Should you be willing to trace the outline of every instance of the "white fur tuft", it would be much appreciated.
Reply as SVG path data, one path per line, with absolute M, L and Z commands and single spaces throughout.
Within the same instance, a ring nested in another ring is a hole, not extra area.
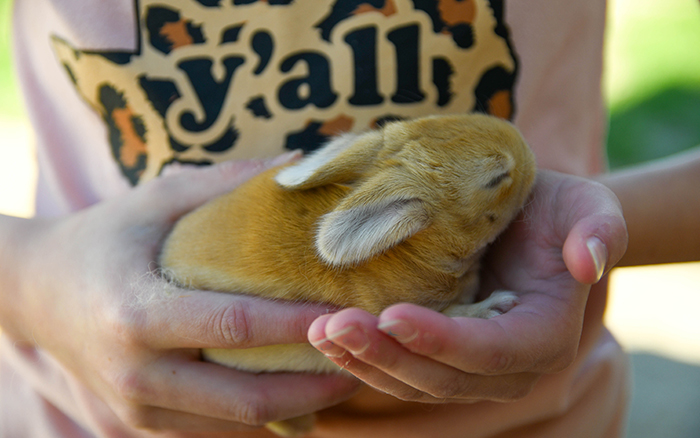
M 291 166 L 285 168 L 278 173 L 274 178 L 277 183 L 286 188 L 293 189 L 302 185 L 312 177 L 318 169 L 330 162 L 346 149 L 352 145 L 358 137 L 358 135 L 349 133 L 340 136 L 334 139 L 318 150 Z

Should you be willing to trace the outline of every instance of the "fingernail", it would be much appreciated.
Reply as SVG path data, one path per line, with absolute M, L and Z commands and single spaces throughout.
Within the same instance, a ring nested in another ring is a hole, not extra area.
M 417 337 L 418 333 L 410 324 L 402 320 L 391 320 L 381 323 L 377 328 L 390 336 L 391 336 L 400 343 L 409 343 Z
M 293 151 L 285 153 L 276 157 L 270 161 L 270 166 L 272 167 L 288 163 L 295 160 L 299 158 L 303 155 L 302 151 L 297 149 Z
M 595 237 L 591 237 L 585 242 L 591 255 L 595 265 L 596 275 L 596 282 L 600 280 L 603 276 L 606 265 L 607 259 L 607 252 L 606 248 L 604 244 L 599 238 Z
M 364 353 L 370 345 L 369 340 L 365 332 L 355 327 L 351 326 L 330 335 L 328 335 L 328 340 L 334 344 L 339 345 L 349 351 L 354 355 L 358 355 Z
M 331 357 L 339 357 L 343 355 L 346 350 L 339 346 L 335 344 L 326 338 L 317 341 L 312 343 L 312 347 L 313 346 L 320 351 L 325 355 Z

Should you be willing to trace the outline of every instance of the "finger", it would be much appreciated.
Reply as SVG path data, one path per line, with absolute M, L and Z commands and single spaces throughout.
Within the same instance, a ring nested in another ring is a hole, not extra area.
M 190 413 L 157 407 L 127 404 L 122 397 L 109 404 L 105 401 L 111 398 L 109 394 L 104 400 L 97 397 L 95 393 L 84 387 L 80 386 L 75 388 L 81 405 L 85 407 L 88 414 L 101 419 L 102 430 L 111 430 L 113 434 L 127 435 L 132 436 L 135 428 L 143 431 L 139 436 L 149 437 L 153 436 L 173 438 L 188 438 L 198 436 L 202 432 L 208 432 L 207 437 L 230 436 L 230 431 L 252 431 L 259 427 L 238 423 Z M 155 434 L 145 433 L 149 430 Z M 222 435 L 216 432 L 225 432 Z
M 409 384 L 404 382 L 382 370 L 370 363 L 364 361 L 365 357 L 357 358 L 347 351 L 342 355 L 328 358 L 340 367 L 353 375 L 366 384 L 381 392 L 392 396 L 400 400 L 433 404 L 444 403 L 444 399 L 439 399 L 418 388 L 413 387 Z
M 520 303 L 507 313 L 488 320 L 472 318 L 451 318 L 422 307 L 406 304 L 391 306 L 379 316 L 379 328 L 394 338 L 410 351 L 451 366 L 464 372 L 483 375 L 500 375 L 520 373 L 551 373 L 560 371 L 568 366 L 575 358 L 583 320 L 582 312 L 575 311 L 579 305 L 573 297 L 584 294 L 572 294 L 571 302 L 562 298 L 556 299 L 546 294 L 531 293 L 520 296 Z
M 358 387 L 357 380 L 341 374 L 316 375 L 312 374 L 286 373 L 256 374 L 238 371 L 214 364 L 184 359 L 180 361 L 164 360 L 149 366 L 147 381 L 132 383 L 129 397 L 132 401 L 142 404 L 255 426 L 260 426 L 268 422 L 291 418 L 317 411 L 342 402 L 354 394 Z
M 256 175 L 270 168 L 284 164 L 299 158 L 301 154 L 297 151 L 293 151 L 268 160 L 243 160 L 229 161 L 206 167 L 191 169 L 186 169 L 173 175 L 157 179 L 139 187 L 138 192 L 141 196 L 135 201 L 147 205 L 151 221 L 159 223 L 172 221 L 209 200 L 226 193 Z
M 619 261 L 626 251 L 628 239 L 627 231 L 621 207 L 615 195 L 606 187 L 601 184 L 581 178 L 568 177 L 559 185 L 552 210 L 556 213 L 555 224 L 563 238 L 563 257 L 568 270 L 577 281 L 588 284 L 596 283 L 602 276 L 607 271 Z M 545 172 L 542 178 L 556 177 Z
M 510 401 L 524 397 L 532 388 L 539 376 L 532 374 L 512 374 L 497 377 L 468 374 L 431 358 L 415 354 L 404 348 L 390 337 L 376 329 L 376 317 L 356 309 L 349 309 L 325 319 L 324 331 L 327 338 L 315 340 L 314 345 L 321 347 L 327 343 L 331 343 L 337 348 L 342 347 L 348 351 L 342 355 L 333 354 L 330 359 L 368 384 L 399 399 L 429 403 L 439 403 L 458 400 L 464 401 L 477 400 Z M 319 335 L 319 327 L 315 327 L 316 331 L 313 336 Z
M 621 216 L 606 216 L 597 215 L 585 217 L 575 224 L 564 243 L 563 252 L 563 257 L 568 270 L 577 281 L 588 284 L 596 283 L 610 269 L 620 260 L 626 249 L 628 239 L 624 221 Z
M 346 324 L 342 324 L 339 332 L 331 333 L 332 341 L 327 333 L 327 322 L 336 315 L 324 315 L 315 320 L 309 330 L 309 340 L 313 346 L 324 354 L 341 368 L 351 373 L 364 382 L 378 390 L 391 395 L 402 400 L 420 401 L 426 403 L 437 403 L 441 401 L 393 377 L 371 365 L 355 358 L 361 356 L 365 352 L 367 344 L 354 342 L 349 338 L 344 337 L 345 331 L 349 328 L 361 327 L 361 324 L 350 321 Z M 344 317 L 349 312 L 360 312 L 361 318 L 363 312 L 356 309 L 348 309 L 340 318 Z M 377 343 L 377 348 L 383 347 Z M 376 325 L 376 317 L 373 317 Z
M 121 412 L 117 412 L 120 421 L 131 428 L 159 433 L 170 432 L 167 436 L 172 437 L 187 437 L 192 435 L 185 433 L 173 433 L 176 432 L 194 432 L 198 433 L 205 432 L 209 433 L 239 431 L 252 431 L 257 429 L 261 426 L 252 426 L 237 422 L 224 420 L 200 415 L 196 415 L 185 412 L 153 407 L 140 407 L 136 409 L 125 409 Z
M 134 305 L 143 307 L 149 317 L 131 322 L 131 332 L 151 348 L 167 349 L 186 348 L 245 348 L 276 344 L 303 343 L 307 340 L 306 333 L 313 320 L 332 309 L 327 306 L 313 304 L 268 300 L 244 295 L 181 289 L 158 278 L 143 281 L 148 285 L 137 288 L 139 296 Z M 144 313 L 131 311 L 128 315 Z

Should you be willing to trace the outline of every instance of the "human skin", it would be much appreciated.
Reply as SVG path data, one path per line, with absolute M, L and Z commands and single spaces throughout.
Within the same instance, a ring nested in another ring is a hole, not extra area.
M 610 188 L 620 200 L 628 225 L 630 238 L 628 251 L 617 265 L 624 266 L 684 262 L 700 260 L 700 147 L 662 159 L 599 176 L 598 180 Z
M 598 176 L 600 183 L 541 170 L 533 196 L 520 219 L 516 220 L 487 254 L 484 271 L 484 289 L 504 288 L 517 292 L 522 303 L 509 312 L 491 320 L 449 318 L 419 307 L 402 304 L 390 307 L 377 317 L 353 308 L 319 317 L 309 330 L 309 341 L 332 360 L 375 388 L 404 400 L 438 403 L 484 400 L 509 401 L 520 399 L 529 393 L 541 377 L 565 369 L 574 359 L 581 338 L 601 325 L 604 298 L 589 295 L 589 285 L 598 281 L 601 275 L 612 267 L 700 260 L 700 236 L 697 219 L 700 215 L 700 148 L 673 157 Z
M 190 436 L 184 432 L 252 430 L 268 422 L 319 410 L 344 400 L 358 389 L 355 379 L 337 375 L 257 375 L 244 373 L 202 361 L 199 354 L 202 347 L 239 348 L 279 343 L 303 342 L 313 319 L 330 310 L 325 306 L 282 304 L 249 297 L 183 289 L 167 283 L 153 269 L 161 241 L 178 217 L 217 195 L 225 193 L 261 171 L 295 157 L 288 155 L 272 161 L 236 161 L 203 169 L 190 170 L 143 185 L 126 194 L 62 218 L 49 219 L 0 218 L 0 324 L 17 348 L 39 347 L 54 358 L 82 384 L 85 407 L 102 411 L 99 427 L 122 433 L 167 431 L 169 436 Z
M 573 362 L 586 325 L 600 326 L 600 317 L 585 320 L 590 287 L 623 256 L 627 242 L 627 234 L 621 208 L 614 194 L 604 186 L 589 180 L 548 171 L 540 171 L 531 199 L 520 216 L 488 251 L 483 270 L 483 293 L 502 288 L 518 294 L 520 302 L 513 310 L 489 320 L 453 318 L 413 305 L 401 304 L 390 307 L 376 317 L 355 308 L 319 317 L 309 329 L 309 341 L 333 361 L 373 387 L 403 400 L 436 403 L 470 402 L 483 400 L 512 401 L 525 397 L 543 375 L 561 371 Z
M 194 174 L 142 187 L 118 199 L 58 221 L 3 218 L 0 226 L 3 290 L 0 300 L 0 325 L 21 345 L 42 345 L 72 371 L 130 428 L 175 431 L 173 436 L 188 436 L 177 431 L 247 430 L 273 420 L 315 411 L 342 401 L 352 394 L 357 384 L 339 376 L 278 376 L 268 381 L 199 361 L 198 347 L 231 348 L 308 339 L 321 350 L 371 386 L 405 400 L 432 403 L 521 399 L 542 376 L 565 368 L 575 358 L 577 345 L 588 328 L 600 325 L 600 312 L 585 313 L 591 284 L 621 259 L 624 264 L 700 258 L 694 250 L 700 247 L 679 238 L 683 251 L 640 256 L 644 251 L 669 239 L 663 233 L 653 240 L 642 233 L 657 226 L 645 216 L 668 210 L 664 220 L 677 219 L 682 226 L 662 231 L 698 238 L 692 219 L 698 204 L 696 195 L 699 155 L 692 153 L 682 159 L 599 177 L 612 191 L 589 180 L 541 170 L 532 199 L 523 214 L 492 247 L 485 262 L 484 291 L 503 287 L 520 293 L 520 306 L 490 321 L 448 317 L 417 306 L 401 304 L 385 310 L 378 318 L 350 308 L 334 314 L 324 307 L 288 305 L 208 292 L 176 290 L 178 299 L 166 301 L 169 318 L 133 305 L 133 296 L 148 296 L 140 304 L 164 303 L 148 294 L 174 290 L 148 274 L 157 244 L 177 217 L 266 167 L 263 162 L 233 163 Z M 102 346 L 109 333 L 86 333 L 105 323 L 120 333 L 107 350 L 98 348 L 86 357 L 90 336 L 94 347 Z M 637 210 L 639 193 L 682 207 L 677 210 L 660 209 L 655 201 Z M 89 314 L 104 306 L 102 316 L 75 321 L 75 314 Z M 627 215 L 631 253 L 622 258 L 628 238 L 621 210 Z M 118 302 L 121 289 L 128 290 L 128 306 Z M 104 362 L 119 355 L 131 358 L 112 365 Z M 60 247 L 59 257 L 50 257 L 49 247 Z M 123 279 L 135 276 L 142 281 L 125 285 Z M 543 326 L 553 327 L 544 343 Z M 304 394 L 309 403 L 300 405 L 298 394 Z M 32 248 L 41 248 L 45 257 L 37 257 Z M 59 337 L 54 327 L 66 327 Z M 353 339 L 349 327 L 362 336 Z M 79 254 L 77 265 L 68 255 Z M 202 387 L 201 374 L 210 374 Z M 70 330 L 82 336 L 65 337 Z M 95 274 L 86 279 L 84 274 L 94 269 Z M 144 286 L 135 294 L 134 284 Z

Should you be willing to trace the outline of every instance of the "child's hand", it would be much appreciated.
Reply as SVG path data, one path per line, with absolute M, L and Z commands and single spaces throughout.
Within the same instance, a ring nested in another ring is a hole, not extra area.
M 602 185 L 580 178 L 543 170 L 539 175 L 530 201 L 521 215 L 489 250 L 483 267 L 482 288 L 486 293 L 496 289 L 511 290 L 519 296 L 519 304 L 509 312 L 491 319 L 449 318 L 441 314 L 415 305 L 401 304 L 389 307 L 378 318 L 358 309 L 346 309 L 336 314 L 320 316 L 309 329 L 308 339 L 332 360 L 371 386 L 404 400 L 434 403 L 483 400 L 512 401 L 526 396 L 542 375 L 563 370 L 574 361 L 581 338 L 590 286 L 621 258 L 626 248 L 627 235 L 622 212 L 615 196 Z
M 227 191 L 276 162 L 248 161 L 226 163 L 206 169 L 190 170 L 146 184 L 117 199 L 105 202 L 60 220 L 28 220 L 15 227 L 20 234 L 14 240 L 15 272 L 12 305 L 0 312 L 6 333 L 16 340 L 17 347 L 37 345 L 47 351 L 95 395 L 79 390 L 86 408 L 103 412 L 97 417 L 112 424 L 100 424 L 100 428 L 198 431 L 244 429 L 322 409 L 350 397 L 358 383 L 348 377 L 286 374 L 258 375 L 240 372 L 200 361 L 200 348 L 240 348 L 281 343 L 305 342 L 308 325 L 327 309 L 311 305 L 286 305 L 249 297 L 183 289 L 167 283 L 154 272 L 156 256 L 163 238 L 178 217 L 217 195 Z M 41 391 L 53 392 L 49 382 Z M 3 274 L 12 270 L 4 265 Z

